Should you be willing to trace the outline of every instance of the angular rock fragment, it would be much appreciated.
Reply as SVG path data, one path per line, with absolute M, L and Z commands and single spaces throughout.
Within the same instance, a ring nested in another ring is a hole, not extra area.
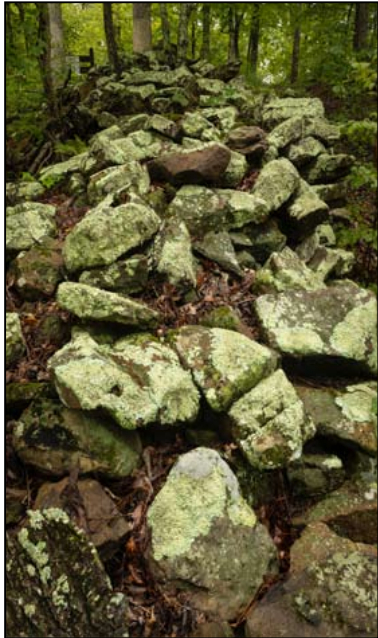
M 20 319 L 17 313 L 6 313 L 6 366 L 9 366 L 21 358 L 26 348 L 22 332 Z
M 55 213 L 55 206 L 32 202 L 26 202 L 6 209 L 6 254 L 12 256 L 22 250 L 26 250 L 38 243 L 45 237 L 51 237 L 56 234 Z
M 307 453 L 288 467 L 287 476 L 291 492 L 295 499 L 312 499 L 321 497 L 336 489 L 342 485 L 346 477 L 346 473 L 341 459 L 337 456 L 333 454 L 311 454 Z
M 271 127 L 275 126 L 286 120 L 295 116 L 304 116 L 316 118 L 318 117 L 323 118 L 325 113 L 323 104 L 319 98 L 281 98 L 270 101 L 263 109 L 263 121 L 266 126 Z
M 255 286 L 262 292 L 282 292 L 286 290 L 318 290 L 325 287 L 322 277 L 306 266 L 306 265 L 289 247 L 285 247 L 281 252 L 275 253 L 274 251 L 262 268 L 256 274 Z
M 299 169 L 315 159 L 321 154 L 326 152 L 326 149 L 324 145 L 313 137 L 305 137 L 297 142 L 296 144 L 291 144 L 287 152 L 288 159 Z
M 309 185 L 305 181 L 301 179 L 294 197 L 286 209 L 279 214 L 285 226 L 286 233 L 297 240 L 301 239 L 309 235 L 320 224 L 328 219 L 328 207 L 326 203 L 322 201 Z
M 17 183 L 10 182 L 6 184 L 6 205 L 12 206 L 27 201 L 34 201 L 43 195 L 45 188 L 37 181 L 21 181 Z
M 82 272 L 79 278 L 79 282 L 85 284 L 108 290 L 125 294 L 131 294 L 141 292 L 144 288 L 148 279 L 148 261 L 146 256 L 142 255 L 134 255 L 126 259 L 121 259 L 110 265 Z
M 185 590 L 195 608 L 221 620 L 229 620 L 235 617 L 255 594 L 262 582 L 264 575 L 275 569 L 275 548 L 265 528 L 257 522 L 254 513 L 240 495 L 237 479 L 216 451 L 205 448 L 197 448 L 179 458 L 162 489 L 158 494 L 148 512 L 148 523 L 151 530 L 151 548 L 149 554 L 150 563 L 158 579 L 164 581 L 164 588 L 177 587 Z
M 124 193 L 135 193 L 142 196 L 148 192 L 150 184 L 149 176 L 146 168 L 136 161 L 129 161 L 128 163 L 117 166 L 113 166 L 97 172 L 90 177 L 87 190 L 89 202 L 93 205 L 100 203 L 104 198 L 110 194 L 115 196 L 119 196 Z
M 190 184 L 199 184 L 215 182 L 219 180 L 226 170 L 230 160 L 230 151 L 224 146 L 219 146 L 215 144 L 208 146 L 202 150 L 188 150 L 161 156 L 157 159 L 153 160 L 147 164 L 148 171 L 152 180 L 163 181 L 167 181 L 175 185 Z
M 202 241 L 195 242 L 194 246 L 195 250 L 207 258 L 216 262 L 225 270 L 235 274 L 239 276 L 243 276 L 243 272 L 239 265 L 230 236 L 227 232 L 210 232 L 205 235 Z
M 255 183 L 252 193 L 266 202 L 269 212 L 278 210 L 293 194 L 299 185 L 300 177 L 295 167 L 285 157 L 272 161 L 265 165 L 261 171 Z
M 344 154 L 339 154 L 331 155 L 327 153 L 323 153 L 318 156 L 313 166 L 309 167 L 306 173 L 306 179 L 311 184 L 326 184 L 330 182 L 335 182 L 343 178 L 348 175 L 355 159 L 352 156 Z
M 60 241 L 49 238 L 45 238 L 41 243 L 35 245 L 26 252 L 23 252 L 18 255 L 12 264 L 12 271 L 15 277 L 15 284 L 17 289 L 24 299 L 34 300 L 43 297 L 52 297 L 58 284 L 63 278 L 63 269 L 62 246 Z
M 191 240 L 190 235 L 184 221 L 172 219 L 168 220 L 155 240 L 154 247 L 154 254 L 156 261 L 156 271 L 160 274 L 166 276 L 169 282 L 175 286 L 182 287 L 196 287 L 196 271 L 191 246 Z

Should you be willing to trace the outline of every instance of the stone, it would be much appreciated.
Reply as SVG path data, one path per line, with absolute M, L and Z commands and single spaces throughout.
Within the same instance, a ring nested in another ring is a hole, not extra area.
M 286 233 L 298 241 L 304 238 L 313 232 L 316 227 L 327 220 L 329 215 L 329 210 L 327 204 L 322 200 L 318 196 L 305 181 L 301 179 L 294 197 L 286 209 L 279 214 L 284 224 Z
M 214 144 L 209 146 L 202 150 L 188 150 L 167 155 L 161 155 L 159 158 L 148 163 L 147 166 L 151 179 L 155 181 L 167 181 L 175 185 L 190 184 L 204 184 L 218 181 L 222 176 L 226 170 L 230 160 L 230 151 L 225 147 Z
M 97 480 L 89 479 L 82 479 L 73 484 L 68 476 L 57 483 L 43 483 L 39 489 L 33 505 L 33 510 L 47 510 L 53 508 L 58 508 L 66 512 L 79 529 L 81 528 L 96 548 L 102 560 L 108 560 L 117 550 L 122 541 L 130 531 L 131 526 L 123 517 L 113 501 Z M 79 512 L 73 508 L 73 502 L 76 498 L 80 505 Z
M 225 270 L 235 274 L 240 277 L 243 276 L 243 271 L 239 265 L 230 236 L 227 232 L 209 232 L 204 237 L 202 241 L 195 242 L 194 249 L 206 258 L 216 262 Z
M 20 319 L 18 314 L 7 312 L 6 315 L 6 367 L 10 366 L 19 360 L 23 355 L 26 349 Z
M 350 170 L 354 163 L 354 157 L 344 154 L 337 154 L 331 155 L 327 153 L 322 153 L 317 158 L 314 164 L 306 170 L 305 176 L 309 184 L 326 184 L 330 182 L 335 182 L 343 178 L 349 174 Z
M 334 249 L 323 246 L 319 246 L 312 257 L 308 262 L 308 265 L 311 270 L 324 281 L 325 281 L 331 277 L 338 278 L 349 274 L 352 270 L 356 260 L 355 256 L 353 252 L 340 249 Z
M 81 172 L 83 165 L 87 161 L 89 154 L 88 150 L 84 152 L 76 155 L 65 161 L 42 168 L 39 174 L 39 182 L 46 188 L 51 188 L 61 183 L 72 173 Z
M 298 256 L 298 255 L 287 246 L 280 252 L 276 252 L 272 253 L 263 268 L 257 271 L 255 282 L 256 289 L 261 293 L 274 292 L 282 292 L 288 290 L 318 290 L 325 287 L 322 277 L 309 268 Z
M 122 638 L 128 635 L 127 618 L 128 604 L 124 594 L 112 590 L 109 578 L 93 545 L 80 530 L 71 523 L 66 513 L 59 509 L 53 508 L 43 511 L 30 511 L 25 525 L 15 533 L 7 533 L 7 562 L 6 566 L 7 588 L 6 607 L 7 631 L 10 636 L 22 636 L 28 638 L 36 636 L 60 636 L 89 638 L 93 636 Z
M 305 413 L 303 404 L 292 385 L 282 370 L 278 370 L 267 378 L 262 380 L 236 402 L 229 412 L 234 437 L 249 463 L 254 467 L 260 470 L 270 470 L 285 467 L 301 457 L 304 443 L 315 434 L 315 428 L 312 422 Z
M 253 194 L 266 202 L 269 212 L 276 211 L 286 202 L 287 202 L 297 189 L 299 185 L 300 177 L 295 167 L 285 157 L 272 161 L 265 165 L 259 174 L 252 191 Z
M 346 473 L 341 459 L 337 456 L 333 454 L 310 454 L 303 454 L 301 458 L 290 465 L 287 470 L 287 476 L 290 487 L 291 493 L 295 499 L 315 499 L 323 496 L 336 489 L 342 485 L 346 477 Z
M 56 400 L 43 398 L 34 400 L 22 414 L 13 432 L 13 445 L 18 455 L 25 464 L 31 466 L 44 474 L 60 478 L 78 469 L 79 475 L 95 474 L 111 480 L 122 480 L 131 474 L 140 464 L 142 449 L 140 438 L 136 432 L 126 432 L 116 426 L 112 420 L 102 415 L 88 414 L 78 409 L 69 409 Z
M 221 134 L 217 127 L 215 126 L 198 111 L 185 113 L 180 122 L 184 135 L 190 138 L 196 138 L 205 142 L 215 142 L 220 140 Z
M 248 171 L 248 164 L 246 158 L 241 154 L 235 151 L 230 151 L 230 159 L 226 169 L 222 175 L 217 186 L 225 188 L 237 188 Z M 189 138 L 185 138 L 182 140 L 182 144 L 185 148 L 192 149 L 204 149 L 210 146 L 212 143 L 202 142 Z M 218 143 L 218 146 L 222 147 L 224 146 Z
M 6 384 L 5 393 L 6 412 L 12 415 L 13 418 L 18 418 L 26 407 L 35 399 L 42 398 L 57 398 L 55 390 L 50 382 L 38 382 L 23 383 L 19 382 L 11 382 Z
M 316 291 L 288 291 L 281 293 L 261 296 L 253 303 L 261 325 L 265 342 L 270 346 L 277 349 L 290 364 L 302 367 L 313 374 L 323 369 L 327 375 L 337 373 L 342 369 L 344 376 L 350 374 L 362 374 L 369 377 L 376 375 L 377 367 L 376 322 L 376 298 L 372 293 L 351 284 L 343 284 Z
M 334 246 L 336 243 L 336 236 L 330 223 L 325 223 L 317 226 L 311 235 L 307 237 L 297 246 L 295 250 L 300 259 L 307 263 L 313 258 L 317 249 L 323 246 Z
M 344 393 L 334 388 L 320 388 L 297 385 L 296 389 L 304 404 L 306 412 L 312 419 L 319 435 L 346 447 L 359 450 L 374 457 L 377 451 L 377 416 L 374 407 L 374 401 L 377 394 L 377 385 L 373 381 L 346 386 Z
M 241 318 L 235 309 L 230 306 L 219 306 L 205 313 L 199 320 L 200 325 L 210 328 L 220 328 L 228 330 L 239 331 L 241 332 Z
M 177 124 L 173 121 L 167 118 L 157 114 L 155 114 L 149 118 L 145 126 L 145 130 L 150 130 L 155 132 L 174 141 L 179 141 L 182 136 L 182 128 Z
M 56 298 L 60 307 L 70 312 L 81 319 L 97 321 L 115 322 L 120 324 L 142 328 L 155 327 L 159 320 L 159 313 L 149 308 L 146 304 L 129 299 L 116 293 L 106 291 L 83 283 L 65 282 L 58 287 Z
M 325 184 L 315 184 L 311 186 L 312 190 L 324 201 L 329 204 L 331 208 L 335 208 L 337 206 L 344 205 L 347 195 L 347 184 L 345 180 L 342 180 L 335 183 Z
M 194 634 L 192 634 L 193 638 L 214 638 L 215 635 L 218 638 L 233 638 L 234 634 L 229 624 L 225 622 L 209 622 L 207 623 L 201 623 L 198 627 Z
M 318 140 L 312 137 L 306 137 L 293 144 L 291 144 L 287 152 L 287 158 L 300 170 L 303 166 L 316 159 L 321 154 L 326 152 L 325 146 Z
M 329 123 L 325 118 L 317 117 L 308 117 L 307 114 L 294 116 L 284 120 L 273 129 L 269 134 L 267 138 L 268 142 L 279 150 L 281 150 L 303 138 L 312 137 L 320 141 L 327 146 L 331 145 L 338 141 L 340 137 L 340 127 Z
M 280 230 L 276 219 L 269 219 L 265 222 L 257 225 L 248 225 L 243 228 L 244 239 L 241 238 L 239 233 L 234 232 L 230 233 L 231 238 L 235 246 L 248 246 L 251 253 L 256 260 L 260 263 L 264 263 L 273 252 L 280 252 L 284 247 L 286 243 L 286 236 Z
M 224 135 L 228 135 L 231 130 L 235 127 L 236 119 L 237 121 L 238 112 L 236 108 L 232 106 L 229 106 L 221 108 L 206 108 L 202 109 L 202 115 L 217 127 Z
M 260 160 L 269 146 L 266 140 L 266 133 L 260 128 L 256 126 L 244 126 L 231 130 L 231 131 L 228 137 L 227 144 L 229 148 L 242 154 L 247 157 L 248 162 L 254 162 Z
M 139 162 L 135 161 L 131 161 L 120 166 L 113 166 L 96 173 L 91 176 L 88 184 L 87 191 L 89 202 L 93 205 L 100 203 L 107 195 L 111 194 L 118 197 L 123 194 L 135 193 L 142 196 L 148 192 L 150 185 L 150 181 L 148 172 L 145 166 L 141 166 Z
M 55 385 L 61 400 L 67 406 L 89 410 L 101 409 L 111 416 L 121 427 L 131 430 L 153 424 L 176 426 L 182 423 L 191 423 L 196 419 L 199 409 L 199 394 L 192 380 L 191 374 L 182 368 L 175 352 L 169 347 L 147 333 L 122 338 L 110 345 L 99 345 L 85 332 L 79 331 L 70 343 L 54 354 L 49 363 Z
M 6 253 L 11 257 L 23 250 L 26 250 L 38 243 L 45 237 L 51 237 L 56 235 L 55 210 L 54 206 L 32 202 L 25 202 L 6 209 Z
M 192 252 L 190 235 L 186 226 L 183 221 L 172 218 L 167 221 L 156 238 L 154 245 L 154 251 L 156 262 L 156 270 L 159 274 L 164 276 L 171 284 L 180 288 L 196 287 L 196 270 Z
M 304 116 L 315 118 L 323 118 L 325 113 L 322 101 L 318 98 L 290 98 L 278 98 L 269 102 L 264 106 L 262 114 L 263 124 L 271 128 L 290 118 L 297 116 L 301 117 Z
M 39 198 L 44 194 L 45 190 L 44 186 L 40 182 L 33 180 L 29 181 L 20 181 L 16 183 L 10 182 L 6 184 L 6 206 L 14 206 L 26 201 L 33 201 Z
M 198 78 L 197 82 L 202 94 L 207 95 L 212 95 L 216 96 L 223 92 L 226 87 L 226 83 L 221 80 L 217 79 L 202 78 Z
M 220 620 L 230 620 L 236 617 L 254 596 L 262 583 L 264 575 L 276 569 L 275 548 L 265 528 L 257 522 L 254 512 L 241 497 L 237 479 L 216 451 L 205 448 L 198 448 L 180 457 L 171 471 L 165 484 L 149 508 L 147 519 L 151 532 L 151 546 L 149 552 L 149 562 L 159 581 L 163 581 L 165 589 L 176 587 L 184 589 L 194 608 Z
M 186 224 L 191 234 L 200 237 L 210 231 L 217 231 L 221 227 L 225 230 L 232 228 L 239 228 L 250 222 L 258 223 L 264 221 L 268 215 L 268 210 L 265 201 L 253 194 L 225 189 L 211 189 L 201 186 L 184 186 L 178 191 L 167 212 L 169 216 L 182 219 Z
M 373 638 L 376 634 L 376 582 L 377 574 L 376 553 L 373 548 L 348 541 L 329 531 L 326 526 L 314 525 L 305 530 L 301 538 L 295 542 L 291 549 L 291 563 L 293 572 L 288 580 L 271 589 L 261 602 L 256 605 L 249 615 L 246 624 L 246 637 L 259 636 L 263 638 L 272 636 L 285 637 L 289 635 L 298 638 L 331 638 L 335 636 L 360 636 L 364 638 Z
M 12 274 L 14 274 L 16 287 L 23 299 L 34 300 L 45 297 L 51 297 L 54 293 L 58 284 L 63 278 L 63 269 L 62 246 L 60 241 L 52 238 L 46 238 L 40 243 L 33 246 L 26 252 L 19 253 L 12 264 Z
M 143 291 L 147 283 L 149 270 L 147 256 L 135 254 L 127 259 L 121 259 L 110 265 L 99 268 L 94 268 L 90 270 L 82 272 L 79 278 L 79 283 L 90 285 L 103 289 L 128 295 L 137 293 Z
M 120 257 L 132 249 L 141 245 L 152 237 L 160 227 L 160 219 L 153 210 L 138 198 L 133 198 L 129 203 L 113 208 L 107 204 L 106 200 L 86 214 L 84 218 L 78 223 L 66 238 L 63 249 L 63 256 L 65 264 L 69 272 L 88 269 L 97 266 L 108 265 L 114 262 Z
M 183 363 L 191 372 L 195 381 L 212 409 L 217 412 L 226 411 L 235 401 L 252 388 L 262 379 L 271 373 L 277 365 L 277 359 L 272 351 L 241 334 L 219 328 L 206 328 L 202 326 L 185 326 L 172 334 L 171 339 Z

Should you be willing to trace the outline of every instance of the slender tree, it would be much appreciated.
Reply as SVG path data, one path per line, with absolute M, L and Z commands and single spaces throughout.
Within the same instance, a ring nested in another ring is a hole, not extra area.
M 368 41 L 369 21 L 369 3 L 365 2 L 355 2 L 355 19 L 354 30 L 353 47 L 355 51 L 360 51 L 367 48 Z
M 64 47 L 63 28 L 61 9 L 61 3 L 36 3 L 39 17 L 39 37 L 44 46 L 41 54 L 39 60 L 45 94 L 49 105 L 50 110 L 53 115 L 58 115 L 59 107 L 57 97 L 57 90 L 63 85 L 67 71 Z
M 164 52 L 169 52 L 171 43 L 170 40 L 170 25 L 167 7 L 167 3 L 163 2 L 164 3 L 159 3 L 160 15 L 162 31 Z
M 188 29 L 191 10 L 190 3 L 182 2 L 184 3 L 180 3 L 179 26 L 178 34 L 177 51 L 177 57 L 179 61 L 183 61 L 186 59 L 189 39 L 188 36 Z
M 302 7 L 301 3 L 292 3 L 290 6 L 290 18 L 292 29 L 293 34 L 291 63 L 290 80 L 291 84 L 295 84 L 298 80 L 299 70 L 300 53 L 301 35 Z
M 252 78 L 256 79 L 257 74 L 258 60 L 259 40 L 260 36 L 260 3 L 252 3 L 252 8 L 250 28 L 248 47 L 248 52 L 247 59 L 249 72 Z
M 151 13 L 151 2 L 133 2 L 133 51 L 136 53 L 143 53 L 152 49 Z
M 110 64 L 117 74 L 118 76 L 120 73 L 120 63 L 117 46 L 114 27 L 112 7 L 112 3 L 104 2 L 103 5 L 103 13 L 104 27 L 107 47 L 108 57 Z
M 240 59 L 239 42 L 240 29 L 244 15 L 244 9 L 239 10 L 235 5 L 233 6 L 231 5 L 228 10 L 228 24 L 229 40 L 228 57 L 228 61 L 232 62 Z
M 191 57 L 195 59 L 196 53 L 196 45 L 197 23 L 197 7 L 195 6 L 192 12 L 191 34 Z
M 202 6 L 202 38 L 201 57 L 208 60 L 210 59 L 210 38 L 211 16 L 211 4 L 204 2 Z

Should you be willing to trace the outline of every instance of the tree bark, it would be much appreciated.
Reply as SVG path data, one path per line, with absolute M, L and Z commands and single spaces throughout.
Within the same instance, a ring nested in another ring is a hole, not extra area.
M 59 111 L 57 97 L 57 91 L 64 83 L 66 72 L 66 63 L 64 51 L 63 29 L 62 24 L 61 7 L 61 3 L 36 3 L 39 17 L 39 37 L 43 44 L 43 50 L 39 57 L 39 61 L 43 84 L 50 111 L 53 116 L 57 116 Z
M 188 30 L 189 20 L 191 9 L 188 3 L 180 3 L 179 27 L 178 36 L 177 51 L 177 55 L 178 61 L 183 61 L 187 58 L 188 40 Z
M 152 48 L 151 13 L 151 2 L 133 2 L 133 49 L 134 53 L 143 53 L 151 50 Z
M 361 51 L 367 47 L 368 39 L 369 17 L 369 3 L 365 2 L 355 2 L 355 19 L 354 32 L 353 47 L 355 51 Z
M 251 24 L 250 29 L 250 33 L 248 47 L 248 59 L 250 74 L 253 79 L 256 79 L 257 75 L 258 57 L 259 42 L 260 32 L 260 3 L 253 3 L 252 8 Z
M 166 52 L 170 51 L 170 26 L 167 8 L 167 3 L 159 3 L 160 14 L 162 30 L 164 51 Z
M 191 57 L 194 59 L 196 55 L 196 40 L 197 14 L 196 10 L 195 8 L 194 13 L 194 14 L 192 18 L 191 31 Z
M 295 28 L 293 38 L 293 44 L 291 66 L 291 71 L 290 80 L 291 84 L 295 84 L 297 82 L 299 73 L 300 46 L 301 34 L 301 29 L 298 24 Z
M 239 36 L 241 23 L 244 15 L 244 11 L 238 13 L 236 7 L 229 7 L 228 19 L 229 41 L 228 57 L 228 61 L 232 62 L 236 61 L 240 59 L 239 44 Z
M 202 40 L 201 57 L 208 60 L 210 59 L 210 36 L 211 14 L 211 3 L 203 3 L 202 10 L 202 17 L 203 29 Z
M 120 63 L 117 46 L 114 27 L 113 18 L 112 7 L 112 3 L 103 2 L 103 16 L 107 47 L 108 57 L 111 66 L 119 76 L 120 72 Z

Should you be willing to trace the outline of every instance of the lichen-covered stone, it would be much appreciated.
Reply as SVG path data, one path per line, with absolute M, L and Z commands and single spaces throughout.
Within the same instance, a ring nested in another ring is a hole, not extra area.
M 328 373 L 336 372 L 335 366 L 342 365 L 343 373 L 360 373 L 370 376 L 375 375 L 377 370 L 377 345 L 376 336 L 377 308 L 375 295 L 352 284 L 343 284 L 316 291 L 288 291 L 283 293 L 260 296 L 255 302 L 255 308 L 262 327 L 265 340 L 272 347 L 276 348 L 285 356 L 290 358 L 292 363 L 296 361 L 310 372 L 315 372 L 324 366 Z
M 154 247 L 154 254 L 156 262 L 156 271 L 167 278 L 169 282 L 175 286 L 186 288 L 187 287 L 196 287 L 196 272 L 194 260 L 192 252 L 190 235 L 184 221 L 172 219 L 168 220 L 155 240 Z
M 321 184 L 330 182 L 334 182 L 348 175 L 355 159 L 352 156 L 344 154 L 337 154 L 331 155 L 327 153 L 323 153 L 318 156 L 314 165 L 309 168 L 306 172 L 306 179 L 311 184 Z
M 134 255 L 127 259 L 123 259 L 102 268 L 96 268 L 82 272 L 79 278 L 79 282 L 85 284 L 108 290 L 125 294 L 131 294 L 141 292 L 144 288 L 147 282 L 148 276 L 148 261 L 146 256 L 142 255 Z
M 265 598 L 254 607 L 247 620 L 246 629 L 246 637 L 258 636 L 262 638 L 291 636 L 313 638 L 324 638 L 361 636 L 361 638 L 372 638 L 376 635 L 377 593 L 376 583 L 377 573 L 376 556 L 372 547 L 356 544 L 329 532 L 325 526 L 315 525 L 306 530 L 302 536 L 291 548 L 292 562 L 294 572 L 288 580 L 271 590 Z
M 98 481 L 88 478 L 79 480 L 72 485 L 69 476 L 56 483 L 43 483 L 39 489 L 33 505 L 33 510 L 47 510 L 53 508 L 58 508 L 66 512 L 79 529 L 84 531 L 98 551 L 102 560 L 108 560 L 115 552 L 130 530 L 131 526 L 121 514 L 114 502 Z M 80 502 L 80 513 L 72 507 L 72 501 L 76 497 Z
M 102 139 L 97 139 L 92 148 L 91 153 L 96 161 L 97 170 L 116 165 L 122 165 L 127 163 L 152 159 L 164 152 L 169 152 L 177 146 L 170 140 L 152 132 L 141 130 L 137 130 L 125 137 L 111 141 Z
M 124 595 L 113 591 L 108 577 L 93 545 L 70 521 L 66 513 L 59 509 L 50 508 L 44 511 L 29 511 L 27 524 L 16 533 L 7 535 L 7 560 L 6 571 L 7 593 L 6 601 L 7 635 L 28 638 L 39 636 L 65 636 L 69 638 L 89 638 L 93 636 L 123 638 L 128 636 L 127 623 L 127 601 Z
M 309 261 L 308 265 L 310 269 L 325 281 L 326 280 L 331 277 L 338 278 L 347 275 L 351 272 L 356 260 L 355 256 L 353 252 L 340 249 L 334 249 L 323 246 L 320 246 Z
M 49 363 L 57 390 L 62 401 L 65 405 L 86 410 L 102 409 L 112 417 L 118 424 L 127 429 L 134 429 L 151 424 L 174 425 L 195 420 L 199 409 L 199 394 L 193 382 L 190 374 L 181 367 L 178 357 L 173 350 L 147 334 L 122 338 L 111 345 L 98 345 L 87 333 L 78 332 L 72 341 L 54 355 Z
M 325 287 L 322 277 L 306 266 L 306 265 L 289 247 L 285 247 L 281 252 L 273 252 L 262 269 L 256 273 L 255 285 L 260 292 L 282 292 L 286 290 L 318 290 Z
M 264 124 L 269 127 L 275 126 L 286 120 L 295 116 L 304 116 L 316 118 L 323 118 L 325 113 L 323 104 L 319 98 L 286 98 L 274 99 L 264 106 L 262 115 Z
M 72 173 L 80 172 L 89 155 L 87 151 L 76 155 L 67 160 L 41 169 L 39 176 L 39 180 L 45 188 L 50 188 L 55 186 L 61 182 Z
M 312 259 L 317 249 L 323 246 L 334 246 L 336 243 L 336 236 L 330 223 L 325 223 L 317 226 L 312 234 L 307 237 L 297 246 L 295 250 L 300 259 L 307 263 Z
M 210 232 L 205 235 L 202 241 L 195 242 L 194 246 L 195 250 L 207 258 L 216 262 L 225 270 L 242 277 L 243 272 L 239 265 L 230 236 L 227 232 Z
M 211 189 L 201 186 L 184 186 L 178 192 L 168 209 L 168 215 L 178 217 L 185 222 L 191 234 L 202 235 L 210 231 L 217 230 L 221 227 L 226 230 L 232 228 L 239 228 L 250 222 L 259 223 L 265 220 L 268 215 L 268 209 L 264 200 L 253 194 L 225 189 Z
M 272 161 L 265 165 L 261 171 L 257 179 L 253 188 L 253 194 L 266 202 L 269 212 L 278 210 L 293 194 L 299 185 L 300 177 L 295 167 L 285 157 Z
M 50 237 L 56 235 L 55 212 L 55 206 L 32 202 L 26 202 L 6 209 L 6 252 L 12 256 L 20 251 L 29 249 L 45 237 Z
M 321 436 L 329 438 L 354 449 L 359 449 L 374 457 L 377 451 L 377 416 L 374 410 L 374 400 L 377 394 L 377 387 L 375 382 L 357 384 L 347 386 L 343 392 L 330 388 L 318 388 L 302 386 L 295 387 L 305 406 L 306 411 L 311 417 L 314 422 L 318 432 Z
M 346 475 L 342 460 L 337 456 L 333 454 L 304 454 L 301 458 L 290 465 L 287 470 L 287 476 L 291 491 L 295 499 L 309 499 L 318 498 L 325 495 L 341 486 L 345 479 Z
M 150 181 L 147 169 L 136 161 L 131 161 L 120 166 L 113 166 L 92 175 L 89 181 L 87 190 L 89 202 L 94 205 L 102 201 L 107 195 L 111 194 L 119 196 L 124 193 L 135 193 L 138 195 L 143 195 L 147 193 L 150 185 Z
M 180 123 L 183 131 L 186 136 L 208 142 L 219 141 L 221 137 L 220 131 L 198 111 L 190 112 L 185 114 Z
M 61 241 L 47 238 L 40 243 L 35 245 L 26 252 L 19 253 L 12 265 L 12 271 L 15 277 L 15 284 L 17 289 L 24 299 L 34 300 L 45 296 L 49 297 L 53 295 L 58 284 L 63 278 L 63 260 L 62 256 Z
M 201 390 L 212 409 L 218 412 L 226 411 L 233 402 L 256 385 L 263 378 L 271 373 L 277 365 L 277 359 L 273 352 L 241 334 L 218 328 L 207 328 L 200 326 L 186 326 L 172 334 L 172 339 L 181 359 L 187 368 L 191 370 L 194 380 Z
M 219 306 L 205 313 L 201 318 L 199 324 L 209 328 L 222 328 L 228 330 L 241 331 L 241 319 L 237 311 L 230 306 Z
M 288 159 L 299 169 L 310 162 L 315 159 L 321 154 L 326 152 L 325 146 L 318 140 L 312 137 L 305 137 L 295 144 L 291 144 L 288 150 L 287 155 Z
M 66 267 L 71 272 L 82 270 L 101 265 L 108 265 L 114 262 L 121 256 L 133 248 L 139 246 L 152 237 L 157 231 L 160 225 L 160 219 L 154 211 L 140 200 L 136 198 L 129 203 L 113 208 L 108 205 L 102 204 L 88 212 L 84 218 L 78 223 L 67 237 L 64 244 L 63 255 Z
M 298 142 L 301 138 L 312 137 L 319 140 L 328 146 L 334 144 L 340 137 L 340 131 L 339 127 L 328 122 L 325 118 L 317 117 L 308 117 L 307 114 L 294 116 L 284 120 L 273 129 L 269 134 L 267 138 L 269 144 L 281 150 L 293 143 Z
M 71 282 L 65 282 L 59 285 L 56 298 L 58 303 L 61 307 L 82 319 L 113 322 L 143 328 L 156 326 L 159 319 L 159 314 L 144 304 L 127 298 L 118 294 L 102 290 L 86 284 Z
M 237 479 L 216 451 L 205 448 L 198 448 L 180 457 L 171 471 L 163 488 L 158 494 L 148 512 L 148 524 L 151 530 L 150 563 L 158 578 L 164 582 L 164 587 L 177 586 L 185 590 L 195 608 L 223 620 L 234 618 L 255 594 L 267 573 L 272 570 L 275 562 L 275 548 L 265 529 L 257 521 L 254 513 L 240 495 Z
M 45 189 L 41 183 L 37 181 L 22 181 L 15 183 L 10 182 L 6 184 L 6 204 L 12 206 L 27 201 L 34 201 L 43 195 Z
M 282 370 L 278 370 L 270 376 L 259 383 L 233 405 L 229 413 L 233 426 L 233 433 L 243 453 L 251 465 L 261 470 L 267 470 L 285 467 L 301 456 L 304 442 L 313 436 L 315 432 L 315 428 L 311 420 L 306 416 L 303 404 L 296 393 L 295 389 L 289 381 Z
M 173 140 L 178 141 L 182 135 L 182 127 L 177 124 L 173 121 L 167 118 L 157 114 L 155 114 L 149 118 L 144 127 L 146 131 L 147 130 L 151 130 L 158 133 L 163 136 Z
M 30 465 L 45 474 L 59 477 L 76 470 L 82 475 L 95 473 L 109 479 L 123 479 L 139 466 L 142 448 L 138 434 L 134 432 L 124 432 L 107 418 L 89 414 L 77 409 L 68 409 L 55 400 L 43 399 L 33 401 L 29 407 L 23 412 L 13 431 L 13 443 L 18 455 L 26 465 Z
M 8 367 L 21 358 L 25 350 L 25 344 L 22 332 L 20 319 L 17 313 L 10 313 L 6 312 L 6 366 Z
M 346 200 L 347 194 L 347 184 L 346 180 L 342 180 L 334 183 L 324 184 L 315 184 L 311 186 L 312 189 L 319 197 L 333 208 L 337 205 L 337 206 L 344 205 Z
M 313 190 L 305 181 L 301 179 L 294 197 L 286 209 L 281 213 L 281 217 L 284 223 L 287 234 L 298 240 L 310 234 L 320 224 L 328 219 L 328 206 Z
M 35 399 L 44 398 L 57 398 L 57 396 L 54 388 L 50 382 L 30 382 L 26 383 L 16 382 L 11 382 L 6 385 L 5 392 L 6 411 L 14 417 L 12 418 L 18 418 L 26 407 Z
M 221 108 L 205 108 L 201 111 L 204 117 L 216 126 L 226 135 L 235 127 L 236 120 L 238 115 L 237 109 L 233 106 L 228 106 Z
M 234 232 L 230 233 L 235 246 L 244 246 L 248 247 L 254 258 L 260 263 L 264 263 L 273 252 L 278 252 L 282 250 L 286 243 L 286 236 L 280 230 L 276 219 L 269 219 L 265 222 L 257 225 L 248 225 L 243 228 L 243 232 L 244 238 Z

